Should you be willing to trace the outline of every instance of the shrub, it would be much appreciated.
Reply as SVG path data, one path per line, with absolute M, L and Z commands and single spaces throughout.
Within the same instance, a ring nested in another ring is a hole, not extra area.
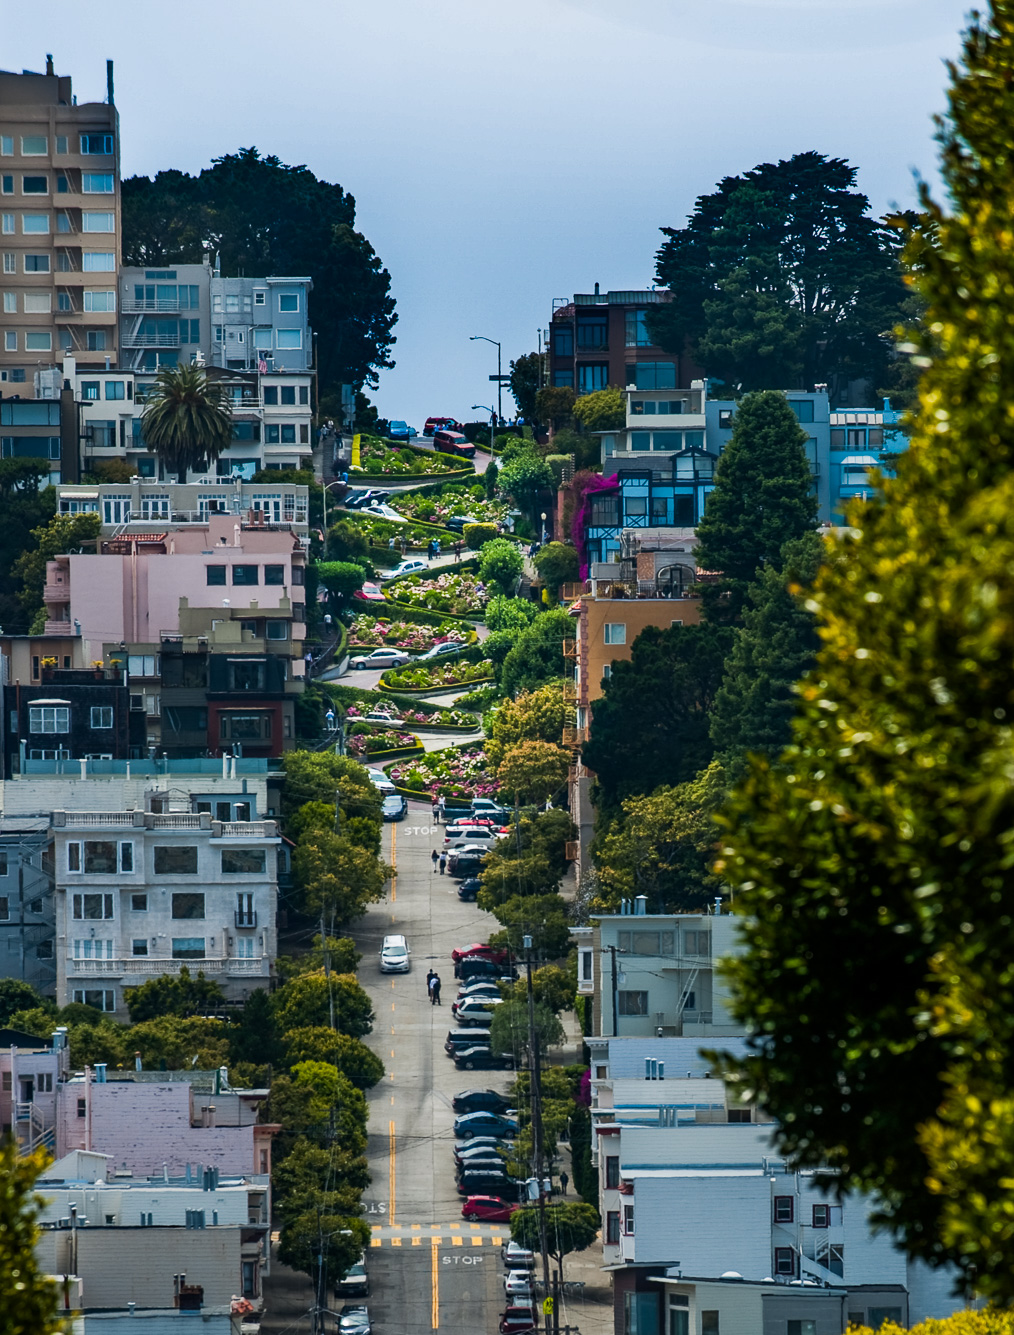
M 465 524 L 463 531 L 465 541 L 470 550 L 478 551 L 487 543 L 498 538 L 498 531 L 496 525 L 492 523 Z

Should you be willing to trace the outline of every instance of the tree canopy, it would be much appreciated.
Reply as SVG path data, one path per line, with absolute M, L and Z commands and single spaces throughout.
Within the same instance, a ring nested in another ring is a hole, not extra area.
M 1014 973 L 1014 923 L 1008 906 L 1014 797 L 1009 764 L 1014 697 L 1014 443 L 1006 371 L 1014 356 L 1014 299 L 1011 295 L 1014 125 L 1014 3 L 994 0 L 967 33 L 940 134 L 948 211 L 924 197 L 930 226 L 913 231 L 907 255 L 933 341 L 912 335 L 924 373 L 909 449 L 874 501 L 850 507 L 847 527 L 808 598 L 822 643 L 781 768 L 757 761 L 730 810 L 721 870 L 745 915 L 744 952 L 728 965 L 737 1019 L 748 1026 L 750 1054 L 735 1070 L 773 1115 L 776 1147 L 798 1164 L 836 1170 L 841 1188 L 872 1192 L 880 1219 L 912 1255 L 956 1266 L 966 1288 L 1008 1307 L 1014 1300 L 1014 1227 L 1009 1206 L 1014 1164 Z
M 122 181 L 123 262 L 144 267 L 203 262 L 205 242 L 218 255 L 223 274 L 310 275 L 309 320 L 316 334 L 321 394 L 337 390 L 342 383 L 376 385 L 378 370 L 391 366 L 395 304 L 390 294 L 390 276 L 366 238 L 355 229 L 355 199 L 339 185 L 320 180 L 305 165 L 291 166 L 252 147 L 222 156 L 196 177 L 173 169 L 150 178 L 139 176 Z
M 506 538 L 498 537 L 484 543 L 480 550 L 479 573 L 484 584 L 492 584 L 502 595 L 507 596 L 512 594 L 524 568 L 524 559 L 517 543 Z
M 35 1183 L 50 1159 L 43 1149 L 22 1157 L 14 1139 L 8 1135 L 0 1143 L 0 1311 L 5 1335 L 58 1335 L 67 1328 L 58 1311 L 59 1292 L 55 1280 L 44 1273 L 35 1254 L 41 1198 L 33 1192 Z
M 656 255 L 657 280 L 673 293 L 673 301 L 649 307 L 648 326 L 656 342 L 674 352 L 683 352 L 686 342 L 708 371 L 746 389 L 800 387 L 864 377 L 881 384 L 891 354 L 890 331 L 899 318 L 905 295 L 896 232 L 870 215 L 868 198 L 855 188 L 856 170 L 845 160 L 809 151 L 721 180 L 714 192 L 699 197 L 685 227 L 661 229 L 666 238 Z
M 101 528 L 101 517 L 96 514 L 55 515 L 31 531 L 31 540 L 14 562 L 13 574 L 19 585 L 17 596 L 30 633 L 42 633 L 45 617 L 42 597 L 46 579 L 46 563 L 57 555 L 79 550 L 98 536 Z
M 522 742 L 535 740 L 558 744 L 562 738 L 562 732 L 566 718 L 566 708 L 561 691 L 554 686 L 548 685 L 505 700 L 495 712 L 488 726 L 489 738 L 486 745 L 486 753 L 494 767 L 499 764 L 508 750 Z
M 562 1269 L 563 1256 L 573 1252 L 585 1250 L 597 1239 L 600 1223 L 598 1211 L 591 1205 L 580 1202 L 551 1204 L 545 1210 L 547 1250 Z M 539 1211 L 534 1208 L 525 1208 L 513 1213 L 511 1220 L 511 1238 L 522 1246 L 538 1253 L 541 1243 Z
M 217 982 L 207 979 L 202 970 L 193 978 L 188 968 L 183 966 L 178 975 L 164 975 L 152 978 L 137 986 L 124 988 L 124 995 L 132 1023 L 136 1023 L 166 1015 L 182 1017 L 197 1015 L 224 1008 L 225 996 Z
M 510 389 L 515 401 L 518 413 L 528 424 L 536 419 L 536 399 L 541 386 L 542 372 L 542 359 L 537 351 L 524 355 L 510 363 Z
M 573 409 L 573 415 L 586 431 L 592 432 L 622 429 L 626 422 L 626 402 L 622 389 L 616 386 L 609 386 L 605 388 L 583 395 L 576 400 Z
M 186 482 L 188 471 L 205 472 L 231 443 L 233 434 L 231 408 L 224 383 L 210 378 L 202 366 L 185 363 L 159 368 L 152 388 L 148 391 L 141 419 L 144 437 L 149 451 L 155 453 L 164 469 L 177 474 L 180 482 Z

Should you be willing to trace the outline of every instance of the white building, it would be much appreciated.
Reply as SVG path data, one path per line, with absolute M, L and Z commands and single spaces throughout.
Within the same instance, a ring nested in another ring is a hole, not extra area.
M 276 951 L 277 851 L 280 841 L 274 821 L 214 821 L 209 811 L 171 814 L 137 811 L 54 811 L 52 815 L 56 900 L 57 1003 L 83 1002 L 126 1019 L 124 988 L 187 968 L 219 983 L 229 1000 L 240 1000 L 268 984 Z

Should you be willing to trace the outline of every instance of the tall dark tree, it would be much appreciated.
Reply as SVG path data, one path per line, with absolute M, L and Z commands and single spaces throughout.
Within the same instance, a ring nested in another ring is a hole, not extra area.
M 395 303 L 390 294 L 390 276 L 364 236 L 355 230 L 355 200 L 339 185 L 320 180 L 305 165 L 289 166 L 273 155 L 262 156 L 255 147 L 218 158 L 196 178 L 175 170 L 123 181 L 123 262 L 147 266 L 201 261 L 206 247 L 218 254 L 223 274 L 309 274 L 315 282 L 309 298 L 309 318 L 317 336 L 319 385 L 322 396 L 344 383 L 376 385 L 377 369 L 393 365 L 388 354 L 394 341 Z
M 765 390 L 745 397 L 735 413 L 732 438 L 720 457 L 715 473 L 715 486 L 698 529 L 697 562 L 705 570 L 722 572 L 730 612 L 737 615 L 757 572 L 768 566 L 781 569 L 781 547 L 815 527 L 817 509 L 811 474 L 804 450 L 807 439 L 783 393 Z
M 703 625 L 645 629 L 633 643 L 630 661 L 615 662 L 601 698 L 594 703 L 589 741 L 583 748 L 583 760 L 596 774 L 605 807 L 614 807 L 624 798 L 650 792 L 659 786 L 685 783 L 708 765 L 714 753 L 709 733 L 709 716 L 722 679 L 734 632 L 726 626 Z
M 536 416 L 536 398 L 542 382 L 542 360 L 536 351 L 522 356 L 510 363 L 510 389 L 515 401 L 519 415 L 523 417 L 526 423 L 532 423 Z
M 209 378 L 204 368 L 193 363 L 160 368 L 142 413 L 142 425 L 146 444 L 167 471 L 177 473 L 181 482 L 186 482 L 188 471 L 204 472 L 232 442 L 232 416 L 224 385 Z
M 49 460 L 26 458 L 0 459 L 0 507 L 4 521 L 0 529 L 0 624 L 8 633 L 27 632 L 33 613 L 27 616 L 18 596 L 20 582 L 14 575 L 13 566 L 17 558 L 34 547 L 33 530 L 43 525 L 55 512 L 55 490 L 47 485 L 50 467 Z
M 818 643 L 814 614 L 804 606 L 805 590 L 812 585 L 824 556 L 824 542 L 814 530 L 785 545 L 782 552 L 783 568 L 766 567 L 750 591 L 722 685 L 717 693 L 710 725 L 711 738 L 727 772 L 735 779 L 747 752 L 775 757 L 791 742 L 790 722 L 799 702 L 793 687 L 814 664 Z
M 855 188 L 856 170 L 847 161 L 810 151 L 721 180 L 715 192 L 699 197 L 685 228 L 662 228 L 666 239 L 656 255 L 656 277 L 673 293 L 673 302 L 650 307 L 648 321 L 654 339 L 675 352 L 682 352 L 687 343 L 709 371 L 743 387 L 792 388 L 860 376 L 880 383 L 891 351 L 890 333 L 905 295 L 898 260 L 898 234 L 869 215 L 869 199 Z

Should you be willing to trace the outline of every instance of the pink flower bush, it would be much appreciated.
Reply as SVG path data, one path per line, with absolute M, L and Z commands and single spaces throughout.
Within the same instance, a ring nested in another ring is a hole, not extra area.
M 462 749 L 452 747 L 438 752 L 431 752 L 417 760 L 396 762 L 385 768 L 388 775 L 398 786 L 435 796 L 471 798 L 496 795 L 500 788 L 495 779 L 487 773 L 487 758 L 482 747 Z
M 469 640 L 469 632 L 453 622 L 446 622 L 437 627 L 427 626 L 400 620 L 394 620 L 362 614 L 355 618 L 350 629 L 350 644 L 354 647 L 391 647 L 420 651 L 428 649 L 439 643 L 448 642 L 464 644 Z

